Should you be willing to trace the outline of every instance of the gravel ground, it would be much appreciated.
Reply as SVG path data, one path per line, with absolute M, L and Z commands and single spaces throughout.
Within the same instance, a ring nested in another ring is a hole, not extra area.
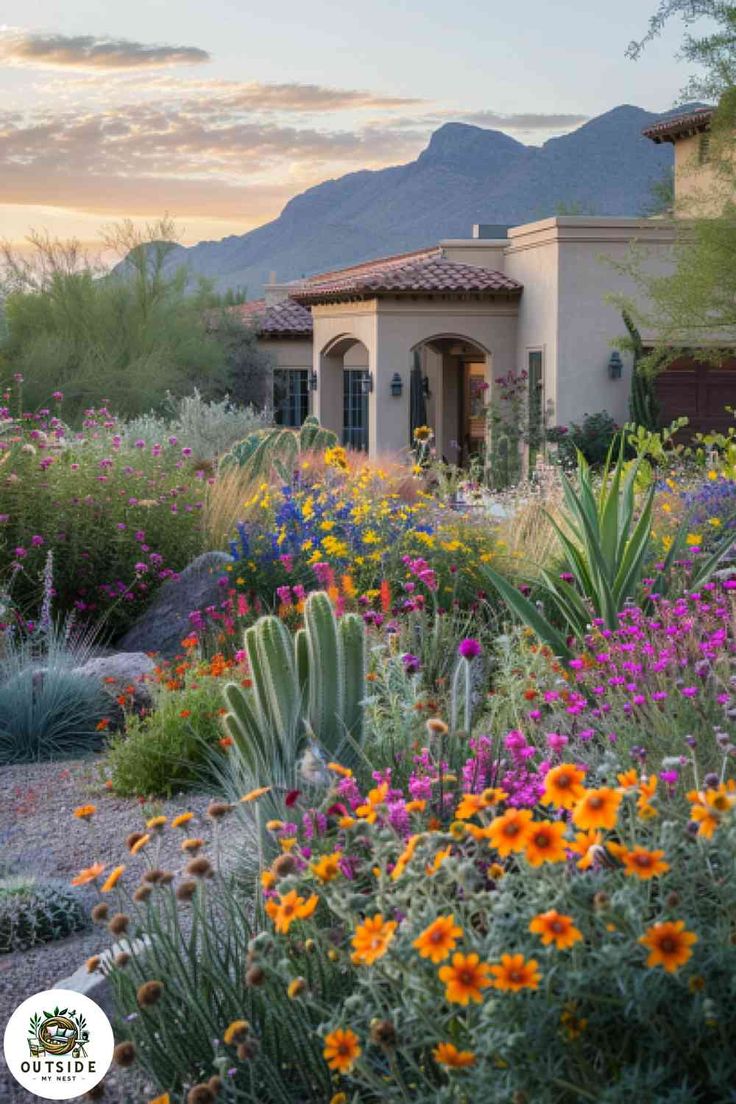
M 103 787 L 103 758 L 0 767 L 0 869 L 4 873 L 27 873 L 68 881 L 80 870 L 97 860 L 112 868 L 125 854 L 125 838 L 130 832 L 141 828 L 146 815 L 160 814 L 171 816 L 190 809 L 195 815 L 190 834 L 197 835 L 197 819 L 203 818 L 212 795 L 186 793 L 141 807 L 139 800 L 116 797 Z M 29 951 L 0 955 L 0 1007 L 2 1011 L 2 1029 L 16 1006 L 33 993 L 52 987 L 61 979 L 72 973 L 86 958 L 110 945 L 105 928 L 81 932 L 59 941 L 35 947 Z M 143 1104 L 151 1095 L 144 1086 L 134 1084 L 127 1072 L 123 1080 L 113 1073 L 106 1084 L 105 1101 L 109 1104 Z M 0 1052 L 0 1104 L 37 1104 L 39 1098 L 20 1088 L 10 1075 Z M 180 834 L 162 833 L 161 864 L 175 870 L 181 865 Z M 93 802 L 99 810 L 89 823 L 73 818 L 75 806 Z

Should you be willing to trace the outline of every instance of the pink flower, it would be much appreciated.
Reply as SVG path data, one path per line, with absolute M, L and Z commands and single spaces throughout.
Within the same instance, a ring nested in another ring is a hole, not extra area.
M 474 638 L 465 638 L 460 643 L 458 647 L 458 654 L 463 658 L 469 661 L 478 656 L 482 650 L 480 642 Z

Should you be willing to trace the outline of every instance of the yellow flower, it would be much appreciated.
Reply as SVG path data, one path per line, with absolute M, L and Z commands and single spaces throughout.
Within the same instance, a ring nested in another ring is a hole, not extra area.
M 475 1056 L 473 1052 L 469 1050 L 459 1050 L 454 1044 L 447 1042 L 441 1042 L 433 1049 L 432 1053 L 436 1062 L 449 1068 L 458 1069 L 462 1069 L 474 1065 L 475 1061 Z
M 173 828 L 183 827 L 189 823 L 193 818 L 193 812 L 185 812 L 178 815 L 172 819 L 171 824 Z
M 146 822 L 146 827 L 153 830 L 161 828 L 167 823 L 167 817 L 158 815 L 151 818 Z
M 408 840 L 404 849 L 397 859 L 396 863 L 390 877 L 395 881 L 403 874 L 406 867 L 413 857 L 420 838 L 420 835 L 412 835 Z
M 322 855 L 318 861 L 310 865 L 311 872 L 323 883 L 329 882 L 340 876 L 339 861 L 341 857 L 341 851 L 335 851 L 334 853 Z
M 702 545 L 702 534 L 696 533 L 689 533 L 686 538 L 687 545 L 693 547 Z
M 323 1051 L 323 1055 L 330 1069 L 343 1074 L 349 1073 L 353 1068 L 362 1051 L 359 1042 L 358 1036 L 350 1029 L 338 1028 L 325 1036 L 325 1045 Z
M 413 941 L 412 945 L 419 953 L 421 957 L 428 958 L 435 964 L 444 961 L 455 948 L 457 940 L 463 937 L 463 929 L 456 925 L 454 919 L 454 913 L 447 916 L 439 916 Z
M 248 1033 L 250 1025 L 245 1019 L 239 1019 L 231 1022 L 225 1030 L 223 1034 L 223 1041 L 229 1046 L 242 1041 Z
M 103 884 L 100 888 L 101 893 L 105 893 L 110 892 L 115 886 L 122 875 L 126 868 L 125 865 L 119 865 L 112 870 Z

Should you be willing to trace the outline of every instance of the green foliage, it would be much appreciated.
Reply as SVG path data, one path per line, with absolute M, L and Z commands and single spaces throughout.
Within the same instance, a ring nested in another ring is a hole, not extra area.
M 221 683 L 194 670 L 186 673 L 184 686 L 179 689 L 158 688 L 152 709 L 142 717 L 134 712 L 127 715 L 124 730 L 113 735 L 111 739 L 108 760 L 115 792 L 124 796 L 166 796 L 202 783 L 208 774 L 209 754 L 222 734 L 220 717 Z
M 641 366 L 645 353 L 641 336 L 629 312 L 624 310 L 622 316 L 630 337 L 630 347 L 633 353 L 633 360 L 629 401 L 629 411 L 631 419 L 635 424 L 648 430 L 655 431 L 659 428 L 659 406 L 654 385 L 654 379 L 656 375 L 656 366 L 651 366 L 646 370 Z
M 170 435 L 176 437 L 178 444 L 191 449 L 194 456 L 201 461 L 210 461 L 223 454 L 246 434 L 265 427 L 270 423 L 267 411 L 258 411 L 252 406 L 240 406 L 228 397 L 218 400 L 206 400 L 196 388 L 192 394 L 179 398 L 167 394 L 161 414 L 148 413 L 126 422 L 123 428 L 123 441 L 130 446 L 143 439 L 149 447 L 165 442 Z
M 358 614 L 346 614 L 337 619 L 327 594 L 315 591 L 305 600 L 304 627 L 293 638 L 280 619 L 274 616 L 261 617 L 245 634 L 245 648 L 252 680 L 249 690 L 230 682 L 223 691 L 229 711 L 223 721 L 234 742 L 250 788 L 273 784 L 290 790 L 296 783 L 299 756 L 313 744 L 330 759 L 352 762 L 363 738 L 363 701 L 365 697 L 366 648 L 365 627 Z
M 5 634 L 0 662 L 0 763 L 27 762 L 74 757 L 88 753 L 99 746 L 100 740 L 97 724 L 107 712 L 108 701 L 101 686 L 96 679 L 79 674 L 75 670 L 89 655 L 89 643 L 75 642 L 63 628 L 22 636 L 17 633 Z
M 589 465 L 599 466 L 605 462 L 613 441 L 620 428 L 608 412 L 602 411 L 592 414 L 586 414 L 581 424 L 574 423 L 567 429 L 557 427 L 547 431 L 547 439 L 558 445 L 558 454 L 561 461 L 566 467 L 575 465 L 578 452 L 582 454 Z
M 292 471 L 300 455 L 308 451 L 321 452 L 337 446 L 338 438 L 334 432 L 322 428 L 315 416 L 309 415 L 299 430 L 276 428 L 254 432 L 233 446 L 220 462 L 223 467 L 233 464 L 247 469 L 252 480 L 267 480 L 273 469 L 286 483 L 291 483 Z
M 89 926 L 88 912 L 78 894 L 63 882 L 37 880 L 34 876 L 9 876 L 0 878 L 0 954 L 24 951 L 39 944 L 61 939 L 74 932 L 83 930 Z
M 577 489 L 566 475 L 562 475 L 565 511 L 560 524 L 550 516 L 571 580 L 553 574 L 543 568 L 536 583 L 539 595 L 556 621 L 581 642 L 593 618 L 600 618 L 609 630 L 619 628 L 619 615 L 627 602 L 641 598 L 641 581 L 649 562 L 655 486 L 651 486 L 638 504 L 636 500 L 636 484 L 641 458 L 626 466 L 623 460 L 623 441 L 615 464 L 611 467 L 612 449 L 605 467 L 597 495 L 594 490 L 590 468 L 582 455 L 578 454 Z M 570 658 L 572 653 L 564 636 L 537 606 L 494 570 L 486 566 L 485 574 L 513 612 L 561 657 Z M 666 593 L 672 581 L 672 568 L 685 546 L 687 528 L 684 524 L 679 527 L 661 569 L 654 571 L 653 591 L 660 594 Z M 689 580 L 689 587 L 696 589 L 708 580 L 731 548 L 733 537 L 727 533 L 711 553 L 696 566 Z

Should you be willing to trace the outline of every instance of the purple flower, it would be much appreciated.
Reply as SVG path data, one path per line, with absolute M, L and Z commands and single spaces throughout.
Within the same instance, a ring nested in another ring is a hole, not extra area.
M 192 453 L 192 449 L 188 447 L 184 447 L 181 451 L 182 456 L 187 457 L 185 458 L 191 457 Z
M 469 661 L 478 656 L 482 651 L 480 642 L 474 638 L 465 638 L 460 643 L 458 647 L 458 654 L 463 658 Z
M 404 653 L 401 658 L 405 671 L 409 674 L 413 674 L 418 673 L 421 668 L 421 662 L 418 657 L 410 653 Z

